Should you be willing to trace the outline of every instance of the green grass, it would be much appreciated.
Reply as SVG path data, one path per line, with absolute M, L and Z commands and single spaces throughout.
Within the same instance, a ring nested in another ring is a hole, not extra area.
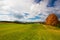
M 0 23 L 0 40 L 60 40 L 60 29 L 59 29 L 55 27 L 50 26 L 41 24 L 21 24 L 9 23 Z

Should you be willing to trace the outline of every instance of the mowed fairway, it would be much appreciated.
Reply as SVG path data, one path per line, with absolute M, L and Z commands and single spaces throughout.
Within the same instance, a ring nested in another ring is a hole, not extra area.
M 9 23 L 0 23 L 0 40 L 60 40 L 60 29 L 50 26 L 41 24 L 21 24 Z

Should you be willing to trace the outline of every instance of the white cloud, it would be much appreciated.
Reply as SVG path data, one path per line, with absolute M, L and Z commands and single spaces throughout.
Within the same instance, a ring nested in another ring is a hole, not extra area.
M 60 0 L 56 1 L 56 3 L 55 3 L 56 6 L 55 7 L 47 7 L 47 5 L 49 0 L 44 0 L 40 2 L 40 4 L 36 4 L 33 2 L 34 0 L 0 0 L 0 14 L 5 14 L 0 16 L 0 20 L 18 20 L 18 21 L 28 21 L 29 22 L 29 21 L 42 21 L 42 19 L 46 19 L 46 18 L 50 13 L 54 12 L 54 13 L 58 13 L 59 14 L 60 13 Z M 11 17 L 11 16 L 7 15 L 6 14 L 12 14 L 13 15 L 14 14 L 22 15 L 24 18 L 21 19 L 18 19 L 13 16 Z M 37 19 L 37 20 L 27 20 L 28 18 L 33 18 L 39 14 L 42 14 L 42 15 L 40 15 L 40 16 L 42 19 Z M 26 17 L 26 16 L 24 16 L 24 13 L 28 13 L 29 15 Z M 5 16 L 4 15 L 5 15 Z M 45 15 L 45 16 L 44 16 Z

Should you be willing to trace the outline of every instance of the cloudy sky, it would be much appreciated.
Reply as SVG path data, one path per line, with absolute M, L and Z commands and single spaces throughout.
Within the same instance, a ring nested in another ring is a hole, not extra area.
M 59 20 L 60 18 L 60 0 L 0 0 L 0 21 L 16 21 L 27 22 L 31 22 L 35 21 L 33 22 L 45 21 L 45 20 L 49 14 L 54 13 L 58 16 Z

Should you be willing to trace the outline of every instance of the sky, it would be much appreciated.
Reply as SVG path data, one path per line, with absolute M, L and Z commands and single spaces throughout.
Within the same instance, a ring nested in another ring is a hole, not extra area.
M 60 18 L 60 0 L 0 0 L 0 21 L 13 21 L 26 22 L 41 22 L 45 21 L 45 20 L 48 16 L 49 14 L 54 13 L 58 16 L 59 20 Z

